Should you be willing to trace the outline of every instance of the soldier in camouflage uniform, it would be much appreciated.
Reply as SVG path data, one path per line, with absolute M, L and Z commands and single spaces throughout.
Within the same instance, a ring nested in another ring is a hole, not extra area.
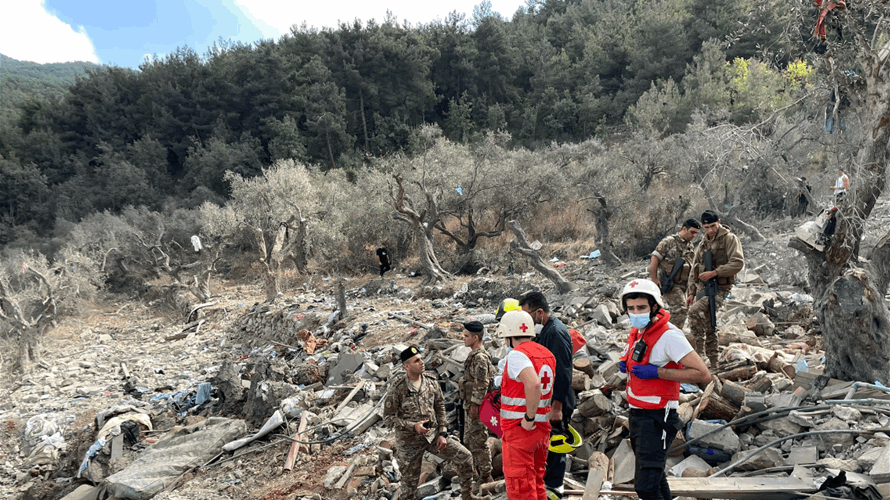
M 464 444 L 473 455 L 476 469 L 481 483 L 488 483 L 493 481 L 490 451 L 488 444 L 488 430 L 481 422 L 479 416 L 480 406 L 486 394 L 493 389 L 493 380 L 495 368 L 491 360 L 491 356 L 483 346 L 482 339 L 484 332 L 484 327 L 482 323 L 477 321 L 471 321 L 463 324 L 464 329 L 463 336 L 465 346 L 473 349 L 464 363 L 464 375 L 459 384 L 460 397 L 464 402 L 465 419 Z
M 719 310 L 732 288 L 735 275 L 744 267 L 744 257 L 739 238 L 721 225 L 719 215 L 709 209 L 702 214 L 701 221 L 705 234 L 695 251 L 687 285 L 687 297 L 689 328 L 694 340 L 693 345 L 700 356 L 709 358 L 711 371 L 716 373 L 718 366 L 718 343 L 716 333 L 711 327 L 709 304 L 709 298 L 705 295 L 695 296 L 704 290 L 706 281 L 717 278 L 717 293 L 715 299 L 715 307 Z M 714 270 L 706 272 L 703 255 L 708 251 L 712 251 Z
M 455 439 L 448 436 L 443 395 L 435 379 L 424 373 L 425 366 L 419 350 L 415 345 L 403 350 L 400 356 L 406 372 L 394 380 L 385 399 L 384 412 L 384 423 L 395 430 L 397 441 L 396 458 L 402 475 L 400 499 L 415 500 L 424 452 L 429 452 L 443 459 L 452 461 L 462 488 L 462 500 L 481 500 L 478 496 L 472 495 L 473 459 L 469 451 Z
M 695 249 L 692 242 L 700 231 L 701 225 L 694 219 L 687 219 L 678 233 L 664 237 L 651 254 L 651 260 L 649 268 L 650 280 L 661 289 L 663 285 L 660 279 L 659 270 L 665 275 L 669 276 L 678 258 L 683 258 L 685 263 L 673 281 L 673 287 L 661 297 L 666 302 L 671 316 L 669 321 L 682 330 L 686 319 L 686 286 Z

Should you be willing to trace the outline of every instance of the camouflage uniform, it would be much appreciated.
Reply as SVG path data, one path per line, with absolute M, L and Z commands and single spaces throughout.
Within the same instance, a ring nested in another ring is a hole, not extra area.
M 686 261 L 683 267 L 674 279 L 674 284 L 671 290 L 663 297 L 671 316 L 669 321 L 682 330 L 687 317 L 686 304 L 686 286 L 695 249 L 693 242 L 684 240 L 678 233 L 664 237 L 651 255 L 659 259 L 658 270 L 669 276 L 677 259 L 682 258 Z M 664 279 L 660 274 L 659 281 Z
M 460 382 L 460 396 L 464 403 L 465 418 L 464 443 L 474 457 L 476 470 L 480 478 L 487 478 L 491 476 L 492 470 L 490 451 L 487 443 L 488 431 L 479 418 L 479 408 L 485 395 L 493 389 L 493 379 L 495 368 L 491 361 L 491 357 L 484 347 L 471 351 L 464 363 L 464 375 Z
M 697 278 L 705 269 L 703 258 L 704 252 L 712 251 L 714 267 L 717 272 L 717 294 L 715 298 L 716 310 L 721 308 L 734 283 L 734 276 L 744 267 L 744 258 L 740 240 L 725 227 L 721 225 L 713 239 L 703 238 L 696 249 L 687 285 L 688 295 L 696 295 L 704 290 L 704 283 Z M 709 358 L 712 371 L 718 368 L 718 344 L 716 332 L 711 330 L 709 304 L 709 298 L 703 294 L 697 298 L 688 311 L 689 329 L 693 336 L 693 345 L 700 356 Z
M 436 380 L 431 376 L 424 373 L 421 377 L 421 387 L 416 391 L 405 374 L 400 375 L 393 383 L 386 398 L 384 408 L 384 423 L 395 430 L 397 441 L 396 458 L 402 475 L 400 499 L 414 500 L 419 479 L 424 452 L 428 452 L 446 460 L 450 460 L 456 469 L 463 488 L 469 491 L 473 474 L 473 458 L 469 451 L 454 438 L 446 437 L 447 443 L 446 448 L 440 451 L 436 447 L 437 436 L 447 433 L 444 398 Z M 414 423 L 429 420 L 432 425 L 428 433 L 420 434 L 415 431 Z

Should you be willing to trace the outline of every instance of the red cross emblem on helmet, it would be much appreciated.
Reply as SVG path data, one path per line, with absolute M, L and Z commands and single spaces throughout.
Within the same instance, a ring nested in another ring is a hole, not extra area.
M 637 281 L 633 281 L 627 285 L 631 288 L 633 288 L 638 285 L 639 285 L 639 282 Z

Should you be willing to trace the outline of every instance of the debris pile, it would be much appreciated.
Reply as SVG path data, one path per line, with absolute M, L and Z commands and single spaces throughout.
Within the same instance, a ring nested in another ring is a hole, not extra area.
M 556 315 L 588 341 L 573 358 L 577 402 L 572 424 L 584 442 L 569 455 L 566 497 L 580 497 L 585 490 L 615 496 L 632 491 L 634 456 L 629 447 L 625 376 L 617 368 L 630 326 L 615 296 L 626 280 L 647 275 L 640 264 L 605 271 L 599 259 L 564 259 L 562 271 L 580 286 L 576 291 L 560 296 L 536 276 L 511 277 L 499 282 L 488 274 L 424 289 L 403 276 L 398 284 L 373 280 L 346 291 L 346 310 L 339 311 L 334 285 L 282 299 L 280 304 L 254 304 L 232 291 L 204 312 L 205 325 L 184 336 L 180 327 L 163 328 L 148 310 L 132 314 L 130 323 L 113 325 L 99 315 L 90 325 L 72 329 L 38 369 L 0 391 L 4 460 L 0 491 L 12 498 L 142 498 L 394 499 L 400 482 L 394 433 L 382 425 L 382 402 L 390 382 L 402 369 L 397 355 L 410 344 L 421 345 L 428 370 L 435 371 L 443 390 L 450 429 L 457 435 L 457 386 L 469 349 L 462 344 L 460 322 L 473 318 L 489 326 L 484 345 L 497 363 L 508 349 L 493 335 L 494 311 L 501 299 L 532 289 L 544 290 Z M 830 380 L 822 376 L 823 344 L 813 314 L 812 298 L 799 289 L 780 284 L 782 264 L 773 243 L 744 243 L 749 264 L 718 315 L 720 360 L 710 384 L 683 384 L 678 412 L 685 425 L 676 437 L 667 465 L 674 495 L 713 499 L 732 489 L 735 498 L 790 497 L 822 490 L 825 497 L 890 497 L 890 389 L 867 382 Z M 454 473 L 430 455 L 424 463 L 418 498 L 458 496 Z M 500 478 L 500 442 L 492 435 L 494 477 Z M 482 487 L 496 499 L 505 498 L 502 479 Z

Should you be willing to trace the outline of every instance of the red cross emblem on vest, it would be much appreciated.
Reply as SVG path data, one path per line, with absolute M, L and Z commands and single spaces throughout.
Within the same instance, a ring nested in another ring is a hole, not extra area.
M 541 393 L 542 391 L 542 397 L 545 396 L 551 392 L 553 388 L 553 383 L 554 381 L 552 368 L 548 364 L 541 367 L 539 374 L 539 378 L 542 386 Z

